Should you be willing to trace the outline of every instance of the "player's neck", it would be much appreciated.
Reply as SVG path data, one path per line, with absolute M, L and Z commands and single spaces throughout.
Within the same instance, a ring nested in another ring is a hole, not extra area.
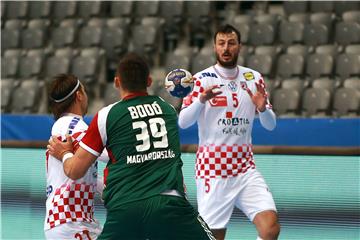
M 221 78 L 226 79 L 232 80 L 236 79 L 239 73 L 239 69 L 236 64 L 234 67 L 230 68 L 226 68 L 217 63 L 218 64 L 214 65 L 214 69 L 215 71 Z
M 82 115 L 70 112 L 65 112 L 67 113 L 64 113 L 60 116 L 64 117 L 62 116 L 70 116 L 82 118 L 84 117 Z
M 82 110 L 80 105 L 79 104 L 75 104 L 73 105 L 63 114 L 61 115 L 64 116 L 76 116 L 83 117 L 85 114 Z
M 148 94 L 146 90 L 142 91 L 130 92 L 127 92 L 129 91 L 123 92 L 122 96 L 122 100 L 125 100 L 140 96 L 147 96 Z

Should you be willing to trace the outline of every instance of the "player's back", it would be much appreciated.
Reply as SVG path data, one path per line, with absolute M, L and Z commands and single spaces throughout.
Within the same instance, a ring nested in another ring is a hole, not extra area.
M 108 164 L 104 174 L 106 178 L 104 193 L 103 197 L 107 208 L 115 209 L 122 204 L 150 197 L 161 193 L 167 190 L 174 189 L 183 194 L 183 178 L 181 170 L 182 165 L 176 112 L 173 107 L 157 96 L 138 96 L 133 98 L 123 100 L 111 106 L 106 117 L 106 136 L 107 134 L 106 146 L 111 160 Z M 100 119 L 102 114 L 100 110 L 99 117 Z

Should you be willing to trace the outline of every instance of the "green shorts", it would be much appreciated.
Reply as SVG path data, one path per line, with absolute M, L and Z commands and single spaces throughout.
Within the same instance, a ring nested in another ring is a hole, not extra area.
M 168 240 L 179 239 L 183 240 L 190 239 L 198 240 L 207 239 L 215 239 L 211 233 L 207 225 L 186 199 L 182 197 L 163 195 L 158 195 L 153 197 L 139 201 L 125 204 L 119 209 L 108 211 L 106 221 L 102 232 L 98 239 L 129 240 L 156 240 L 161 239 Z

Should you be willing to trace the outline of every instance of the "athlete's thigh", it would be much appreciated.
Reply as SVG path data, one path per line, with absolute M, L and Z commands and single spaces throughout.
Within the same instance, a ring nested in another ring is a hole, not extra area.
M 262 175 L 255 169 L 250 169 L 246 174 L 242 175 L 241 183 L 243 186 L 243 188 L 238 196 L 235 203 L 238 208 L 243 211 L 245 215 L 249 218 L 252 222 L 257 213 L 267 210 L 272 210 L 276 212 L 276 207 L 273 198 L 272 194 L 269 189 Z
M 214 178 L 208 179 L 196 179 L 197 189 L 197 196 L 198 210 L 202 218 L 204 219 L 211 229 L 220 229 L 225 228 L 229 221 L 233 211 L 236 197 L 239 191 L 241 186 L 237 186 L 233 184 L 236 178 L 228 178 L 224 179 Z
M 157 202 L 150 207 L 154 210 L 149 215 L 145 224 L 149 239 L 155 240 L 166 239 L 195 239 L 193 240 L 211 239 L 212 234 L 206 223 L 202 220 L 198 213 L 185 198 L 174 196 L 159 196 L 159 197 L 151 199 Z
M 62 224 L 53 228 L 49 230 L 45 231 L 45 238 L 49 240 L 52 239 L 56 240 L 60 239 L 83 240 L 96 240 L 99 235 L 101 232 L 101 227 L 95 224 L 84 223 L 78 222 L 71 222 L 63 224 Z

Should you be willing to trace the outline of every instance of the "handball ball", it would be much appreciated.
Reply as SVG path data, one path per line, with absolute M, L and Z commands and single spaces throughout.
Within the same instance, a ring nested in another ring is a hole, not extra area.
M 165 87 L 168 92 L 173 96 L 179 98 L 183 98 L 187 96 L 192 90 L 193 89 L 194 81 L 190 72 L 184 69 L 175 69 L 168 73 L 165 79 Z

